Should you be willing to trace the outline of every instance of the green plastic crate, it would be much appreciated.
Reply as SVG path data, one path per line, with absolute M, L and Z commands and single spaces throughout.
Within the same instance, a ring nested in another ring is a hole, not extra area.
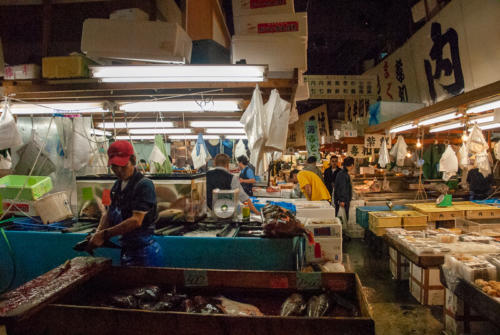
M 28 178 L 26 185 L 17 199 L 20 200 L 34 200 L 38 199 L 51 190 L 53 186 L 50 177 L 42 176 L 33 176 L 29 177 L 25 175 L 8 175 L 0 179 L 0 196 L 4 199 L 15 199 L 20 190 L 23 186 Z

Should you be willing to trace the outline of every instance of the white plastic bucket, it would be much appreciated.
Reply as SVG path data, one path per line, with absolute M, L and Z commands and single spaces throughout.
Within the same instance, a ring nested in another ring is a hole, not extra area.
M 61 221 L 73 217 L 69 201 L 66 192 L 57 192 L 45 196 L 36 201 L 34 205 L 36 210 L 38 214 L 41 218 L 44 224 L 46 224 Z

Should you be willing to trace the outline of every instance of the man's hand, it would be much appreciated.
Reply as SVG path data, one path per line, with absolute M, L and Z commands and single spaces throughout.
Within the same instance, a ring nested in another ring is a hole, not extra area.
M 339 204 L 341 207 L 345 207 L 345 203 L 344 202 L 340 202 Z
M 100 230 L 93 234 L 90 239 L 88 245 L 90 249 L 94 249 L 99 247 L 103 245 L 106 240 L 105 238 L 105 234 L 104 230 Z
M 240 183 L 244 183 L 244 179 L 243 178 L 239 178 Z

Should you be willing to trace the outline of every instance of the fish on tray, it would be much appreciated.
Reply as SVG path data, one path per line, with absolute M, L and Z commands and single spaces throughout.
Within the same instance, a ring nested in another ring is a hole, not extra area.
M 329 298 L 326 294 L 322 294 L 318 296 L 315 296 L 317 295 L 311 297 L 308 301 L 307 306 L 307 311 L 306 315 L 309 317 L 320 317 L 324 315 L 325 315 L 329 308 L 330 304 Z
M 218 307 L 220 307 L 224 314 L 236 315 L 243 316 L 263 316 L 264 314 L 256 307 L 252 305 L 238 302 L 227 298 L 223 296 L 218 296 L 213 299 L 218 302 Z
M 283 316 L 301 316 L 304 311 L 306 307 L 306 305 L 303 298 L 300 294 L 295 293 L 288 297 L 282 305 L 280 315 Z

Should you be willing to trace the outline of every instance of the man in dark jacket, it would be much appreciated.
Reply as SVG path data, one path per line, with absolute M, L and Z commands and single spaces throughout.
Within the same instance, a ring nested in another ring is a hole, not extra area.
M 336 177 L 339 171 L 341 171 L 341 170 L 338 166 L 338 157 L 334 155 L 333 154 L 330 158 L 330 165 L 324 172 L 324 182 L 330 194 L 333 194 L 334 186 Z
M 354 167 L 354 159 L 351 157 L 346 157 L 343 162 L 343 169 L 339 171 L 336 177 L 334 187 L 334 202 L 337 216 L 340 207 L 344 208 L 346 213 L 346 217 L 348 220 L 350 202 L 352 198 L 352 187 L 350 178 L 349 173 L 353 171 Z

